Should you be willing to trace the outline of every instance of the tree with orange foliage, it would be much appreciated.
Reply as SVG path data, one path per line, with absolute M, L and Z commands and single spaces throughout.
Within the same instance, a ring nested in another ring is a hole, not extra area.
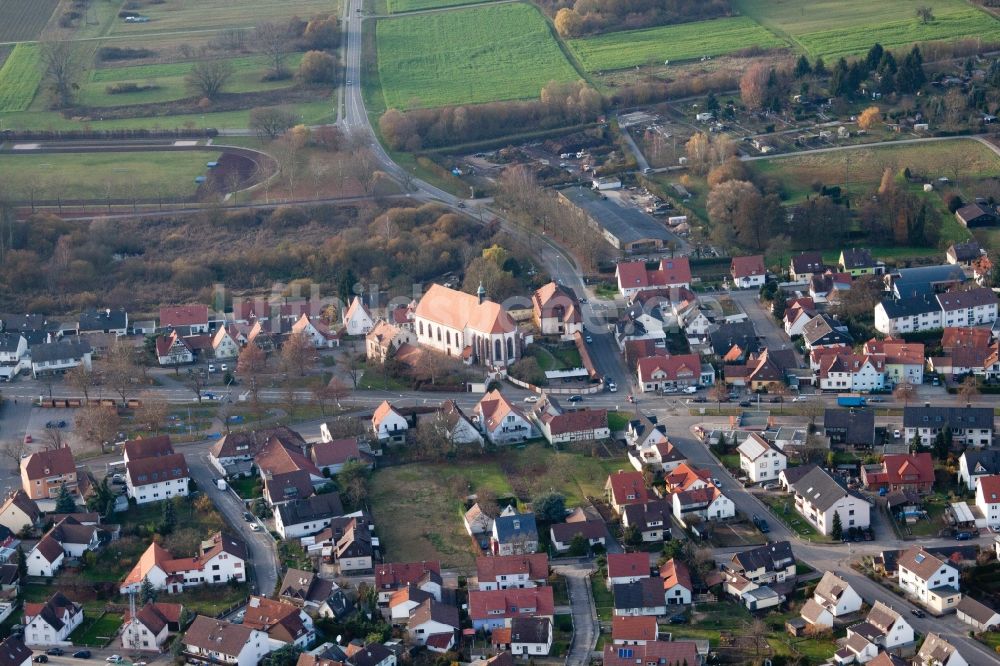
M 858 117 L 857 121 L 859 128 L 867 131 L 872 129 L 881 123 L 882 118 L 880 110 L 878 106 L 872 106 L 865 109 Z

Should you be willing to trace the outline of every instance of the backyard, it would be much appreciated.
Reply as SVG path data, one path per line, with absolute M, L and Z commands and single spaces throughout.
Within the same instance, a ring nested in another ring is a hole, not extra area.
M 106 646 L 116 637 L 123 622 L 123 614 L 106 612 L 93 619 L 85 617 L 81 625 L 71 634 L 70 639 L 74 645 L 101 648 Z

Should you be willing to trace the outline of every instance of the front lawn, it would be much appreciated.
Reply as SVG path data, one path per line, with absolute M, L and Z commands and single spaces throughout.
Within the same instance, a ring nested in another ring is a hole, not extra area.
M 84 619 L 83 623 L 71 634 L 70 639 L 74 645 L 98 648 L 106 647 L 116 636 L 123 622 L 123 615 L 115 613 L 105 613 L 94 620 Z
M 237 494 L 244 499 L 256 499 L 262 497 L 262 480 L 258 477 L 251 477 L 247 478 L 240 478 L 228 480 L 229 484 Z
M 591 584 L 593 597 L 599 620 L 606 622 L 610 622 L 612 618 L 614 609 L 614 600 L 612 591 L 607 588 L 605 571 L 603 569 L 595 573 L 591 578 Z
M 776 496 L 768 494 L 757 495 L 786 526 L 808 540 L 821 543 L 834 543 L 831 538 L 819 534 L 815 528 L 794 509 L 794 498 L 790 496 Z

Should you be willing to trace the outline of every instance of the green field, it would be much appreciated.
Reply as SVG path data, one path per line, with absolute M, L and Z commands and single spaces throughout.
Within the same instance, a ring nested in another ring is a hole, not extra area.
M 387 108 L 407 108 L 479 103 L 502 100 L 537 98 L 542 88 L 550 81 L 573 81 L 579 77 L 561 51 L 548 25 L 538 10 L 530 5 L 517 3 L 478 7 L 380 20 L 377 25 L 378 72 Z
M 296 16 L 308 19 L 316 15 L 339 15 L 341 9 L 338 0 L 301 0 L 291 3 L 273 0 L 166 0 L 161 3 L 143 3 L 138 11 L 143 15 L 149 17 L 151 21 L 144 23 L 127 23 L 117 19 L 112 25 L 111 34 L 150 34 L 190 29 L 197 30 L 224 28 L 243 28 L 251 30 L 254 25 L 261 22 L 286 20 Z
M 430 9 L 459 6 L 470 4 L 478 4 L 484 2 L 488 2 L 491 0 L 379 0 L 380 5 L 384 4 L 384 12 L 392 14 Z
M 35 44 L 17 44 L 0 69 L 0 112 L 23 111 L 27 110 L 35 95 L 41 80 L 41 67 L 39 47 Z
M 101 648 L 109 644 L 116 636 L 123 622 L 123 615 L 115 613 L 107 613 L 95 619 L 85 619 L 81 625 L 72 633 L 70 638 L 74 645 Z
M 88 82 L 81 86 L 80 101 L 84 106 L 118 106 L 172 101 L 192 96 L 185 83 L 185 78 L 195 64 L 194 62 L 140 65 L 92 70 Z M 229 93 L 243 93 L 284 88 L 295 85 L 295 80 L 265 81 L 261 80 L 268 68 L 267 58 L 263 56 L 247 56 L 228 59 L 234 68 L 234 74 L 223 91 Z M 157 85 L 158 89 L 124 94 L 108 94 L 107 86 L 123 82 L 129 82 L 141 85 Z M 285 60 L 286 67 L 292 72 L 297 68 L 303 53 L 290 54 Z
M 876 41 L 887 48 L 904 48 L 915 42 L 964 38 L 980 38 L 984 41 L 1000 41 L 1000 21 L 960 0 L 941 0 L 932 4 L 919 0 L 895 0 L 881 3 L 864 0 L 734 0 L 733 4 L 744 13 L 775 33 L 787 37 L 811 55 L 827 58 L 858 54 L 867 51 Z M 923 25 L 916 15 L 916 9 L 924 5 L 932 7 L 935 20 Z
M 58 195 L 65 199 L 100 199 L 109 194 L 113 198 L 127 198 L 183 197 L 192 195 L 196 189 L 194 178 L 207 172 L 206 163 L 217 159 L 218 151 L 186 151 L 181 152 L 44 154 L 17 155 L 8 153 L 0 156 L 0 172 L 5 174 L 4 181 L 5 191 L 17 199 L 28 200 L 33 194 L 35 199 L 55 199 Z M 110 182 L 113 186 L 109 193 L 108 186 Z
M 747 17 L 733 17 L 713 20 L 610 33 L 588 38 L 569 40 L 568 45 L 588 72 L 623 69 L 639 65 L 660 64 L 667 60 L 674 61 L 690 60 L 704 56 L 716 56 L 734 52 L 750 47 L 771 48 L 787 47 L 788 43 Z
M 0 42 L 34 40 L 45 26 L 58 4 L 58 0 L 0 0 Z

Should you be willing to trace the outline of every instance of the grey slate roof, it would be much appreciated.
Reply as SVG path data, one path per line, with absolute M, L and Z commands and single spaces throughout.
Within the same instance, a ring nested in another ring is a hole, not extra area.
M 544 644 L 548 643 L 551 624 L 547 617 L 531 618 L 516 617 L 511 619 L 510 626 L 512 643 L 539 643 Z
M 849 491 L 841 485 L 821 468 L 816 467 L 800 478 L 795 485 L 795 494 L 803 497 L 820 510 L 825 511 L 842 499 L 850 495 Z
M 508 516 L 499 516 L 494 520 L 495 532 L 500 543 L 508 543 L 516 538 L 520 538 L 532 541 L 537 541 L 538 537 L 534 513 L 520 514 Z
M 824 430 L 845 430 L 844 441 L 849 444 L 861 444 L 870 445 L 874 444 L 875 428 L 875 416 L 873 411 L 866 410 L 826 409 L 824 413 Z
M 941 307 L 944 311 L 951 311 L 983 306 L 997 303 L 997 298 L 990 289 L 982 288 L 960 291 L 951 291 L 937 295 L 937 299 Z
M 15 332 L 6 332 L 1 334 L 0 335 L 0 352 L 16 352 L 22 338 L 22 334 Z
M 809 345 L 827 345 L 842 344 L 849 345 L 853 344 L 853 337 L 848 333 L 837 329 L 844 325 L 826 313 L 818 315 L 805 324 L 801 334 Z
M 124 308 L 117 309 L 92 309 L 86 310 L 80 314 L 78 322 L 78 328 L 80 332 L 88 332 L 97 331 L 106 332 L 110 330 L 123 329 L 127 327 L 127 314 Z
M 781 541 L 772 543 L 735 554 L 732 561 L 744 571 L 752 571 L 762 567 L 767 571 L 778 571 L 784 569 L 789 561 L 794 561 L 794 557 L 789 541 Z
M 845 269 L 852 269 L 871 268 L 877 265 L 869 250 L 862 248 L 849 248 L 842 251 Z
M 662 580 L 658 578 L 645 578 L 633 583 L 617 584 L 613 586 L 614 608 L 619 609 L 651 608 L 665 605 L 665 600 Z
M 1000 449 L 983 449 L 979 450 L 971 448 L 966 450 L 963 454 L 966 460 L 966 464 L 970 474 L 976 475 L 981 474 L 1000 474 Z
M 717 355 L 721 356 L 727 353 L 734 345 L 738 345 L 748 353 L 756 353 L 760 347 L 753 324 L 748 321 L 722 324 L 719 328 L 709 334 L 713 351 Z
M 635 208 L 621 206 L 614 202 L 606 199 L 589 189 L 581 187 L 571 187 L 560 191 L 561 195 L 587 213 L 605 230 L 624 244 L 628 244 L 644 240 L 658 240 L 666 242 L 672 238 L 663 225 Z
M 37 345 L 31 349 L 31 358 L 33 363 L 39 363 L 47 361 L 58 361 L 80 359 L 83 355 L 92 351 L 90 344 L 84 340 L 80 341 L 62 341 Z
M 276 508 L 281 517 L 282 523 L 287 526 L 322 519 L 339 516 L 344 513 L 343 506 L 338 493 L 335 492 L 312 496 L 308 498 L 281 504 Z
M 960 266 L 948 264 L 940 265 L 906 268 L 895 271 L 892 275 L 892 281 L 894 288 L 901 297 L 933 293 L 935 285 L 952 282 L 963 282 L 966 278 L 964 272 Z
M 992 428 L 994 420 L 993 409 L 989 407 L 959 407 L 937 406 L 905 406 L 904 411 L 904 427 L 911 428 L 942 428 L 948 425 L 954 429 L 979 428 Z
M 934 299 L 927 296 L 911 296 L 902 298 L 888 298 L 883 300 L 881 304 L 887 315 L 891 319 L 914 316 L 940 311 L 940 306 Z

